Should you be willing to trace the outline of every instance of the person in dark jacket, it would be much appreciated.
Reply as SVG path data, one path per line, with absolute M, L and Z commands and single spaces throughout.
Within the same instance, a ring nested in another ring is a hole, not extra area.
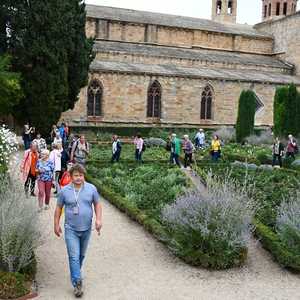
M 278 160 L 280 168 L 281 166 L 282 168 L 282 158 L 284 154 L 284 146 L 283 144 L 278 137 L 276 137 L 273 146 L 273 159 L 272 166 L 274 166 L 275 165 L 277 160 Z
M 111 162 L 113 163 L 116 162 L 114 161 L 119 162 L 122 147 L 121 142 L 117 135 L 114 135 L 112 139 L 113 140 L 112 145 L 112 157 Z
M 184 168 L 186 168 L 192 164 L 192 159 L 193 151 L 194 147 L 191 141 L 190 140 L 188 135 L 184 135 L 183 145 L 183 149 L 185 154 L 184 164 Z

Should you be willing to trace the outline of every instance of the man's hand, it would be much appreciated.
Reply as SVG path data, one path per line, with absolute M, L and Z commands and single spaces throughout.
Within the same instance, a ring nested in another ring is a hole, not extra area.
M 100 234 L 100 233 L 102 226 L 102 221 L 101 220 L 97 220 L 96 218 L 95 224 L 95 228 L 98 233 L 99 236 Z
M 62 230 L 60 225 L 56 225 L 54 228 L 54 231 L 57 237 L 60 237 L 62 234 Z

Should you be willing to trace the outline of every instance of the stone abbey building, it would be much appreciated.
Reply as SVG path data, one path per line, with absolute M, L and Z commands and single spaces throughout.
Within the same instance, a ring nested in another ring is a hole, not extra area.
M 273 100 L 276 87 L 293 82 L 300 87 L 300 13 L 296 12 L 297 0 L 262 0 L 262 22 L 254 26 L 236 24 L 237 0 L 212 0 L 212 20 L 201 19 L 117 8 L 87 5 L 86 35 L 95 38 L 94 48 L 96 56 L 90 67 L 89 85 L 82 89 L 74 109 L 63 114 L 62 119 L 72 126 L 121 126 L 210 127 L 235 124 L 240 93 L 245 89 L 252 89 L 257 96 L 256 111 L 256 125 L 261 126 L 273 125 Z

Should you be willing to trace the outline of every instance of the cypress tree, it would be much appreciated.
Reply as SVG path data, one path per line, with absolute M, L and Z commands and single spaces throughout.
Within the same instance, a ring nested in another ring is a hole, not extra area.
M 44 134 L 48 134 L 52 124 L 57 123 L 62 112 L 73 107 L 77 99 L 80 88 L 86 84 L 89 66 L 92 59 L 92 41 L 87 39 L 85 35 L 85 6 L 83 1 L 73 0 L 57 0 L 39 1 L 20 1 L 16 3 L 13 11 L 10 16 L 10 23 L 13 30 L 10 39 L 11 51 L 13 55 L 13 67 L 22 74 L 21 84 L 26 98 L 15 108 L 15 115 L 19 121 L 29 121 Z
M 284 129 L 286 125 L 285 126 L 286 118 L 286 106 L 285 104 L 288 97 L 288 92 L 289 90 L 287 86 L 283 86 L 285 87 L 277 87 L 274 99 L 273 114 L 274 132 L 276 136 L 283 136 L 285 135 L 285 131 Z
M 247 137 L 253 133 L 254 129 L 255 113 L 256 97 L 254 92 L 250 90 L 245 90 L 247 91 L 242 91 L 242 92 L 239 99 L 238 114 L 236 125 L 236 136 L 237 142 L 243 142 L 245 139 Z

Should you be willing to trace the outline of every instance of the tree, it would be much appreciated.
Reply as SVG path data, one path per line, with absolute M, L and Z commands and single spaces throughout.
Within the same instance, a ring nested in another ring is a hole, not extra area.
M 276 91 L 274 101 L 274 117 L 273 115 L 274 123 L 274 133 L 279 136 L 287 136 L 288 134 L 292 134 L 296 136 L 300 133 L 300 96 L 295 85 L 291 83 L 291 85 L 277 88 Z
M 0 56 L 0 116 L 7 116 L 13 112 L 13 108 L 19 101 L 23 96 L 20 84 L 20 75 L 16 73 L 10 71 L 10 57 L 6 55 L 7 56 Z
M 93 41 L 86 38 L 85 33 L 85 5 L 83 1 L 73 0 L 58 0 L 40 1 L 26 0 L 13 2 L 8 10 L 9 17 L 7 18 L 10 30 L 9 45 L 9 52 L 13 54 L 13 68 L 22 74 L 21 84 L 25 95 L 24 101 L 16 106 L 15 115 L 19 121 L 29 121 L 44 134 L 48 134 L 52 125 L 58 121 L 62 112 L 73 107 L 78 98 L 79 90 L 87 83 L 89 66 L 92 58 Z
M 237 142 L 243 142 L 245 139 L 247 137 L 253 133 L 254 129 L 255 113 L 256 97 L 254 92 L 250 90 L 242 91 L 239 100 L 238 115 L 236 125 L 236 136 Z

